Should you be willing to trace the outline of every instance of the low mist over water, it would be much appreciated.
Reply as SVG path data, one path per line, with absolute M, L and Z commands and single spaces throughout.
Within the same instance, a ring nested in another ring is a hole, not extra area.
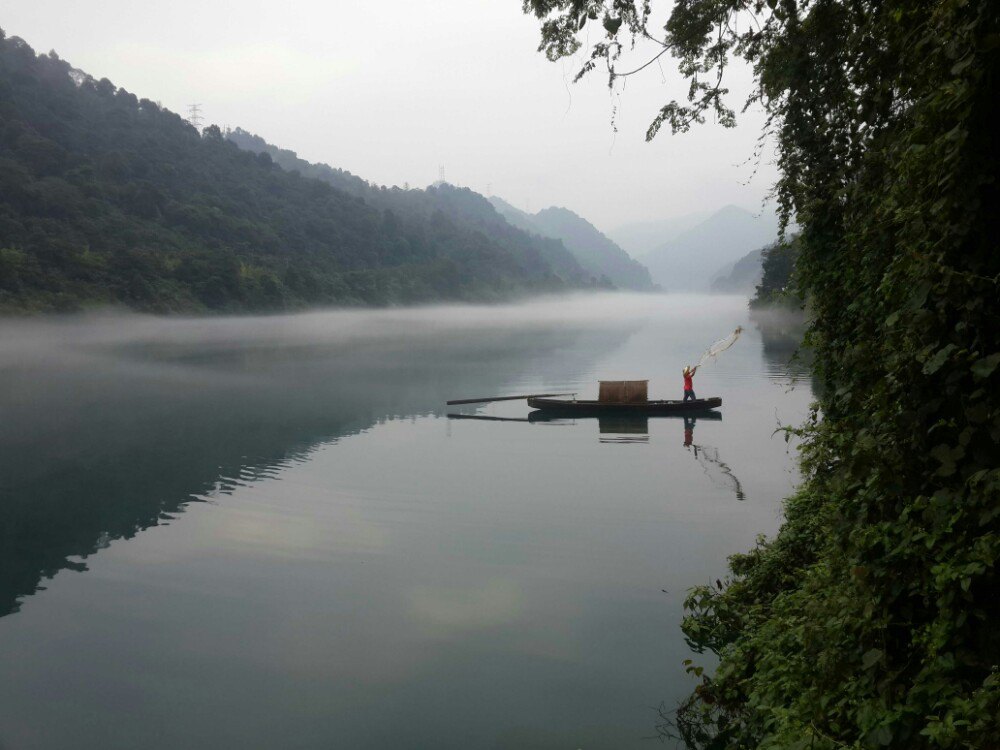
M 777 527 L 781 500 L 796 479 L 794 456 L 775 428 L 804 418 L 812 394 L 800 364 L 788 366 L 797 331 L 754 326 L 743 298 L 607 294 L 543 299 L 517 305 L 323 312 L 265 317 L 164 319 L 127 314 L 0 322 L 0 747 L 251 747 L 641 747 L 656 730 L 658 705 L 670 707 L 692 688 L 680 662 L 689 656 L 678 628 L 685 589 L 723 574 L 727 555 Z M 598 379 L 650 379 L 650 398 L 680 398 L 680 369 L 740 324 L 747 330 L 737 344 L 694 378 L 698 396 L 722 396 L 721 419 L 575 420 L 530 421 L 525 401 L 446 408 L 447 399 L 544 392 L 596 396 Z

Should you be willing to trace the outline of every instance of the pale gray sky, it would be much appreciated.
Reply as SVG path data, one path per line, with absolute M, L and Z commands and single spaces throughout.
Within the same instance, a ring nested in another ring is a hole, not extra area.
M 286 0 L 136 2 L 132 0 L 8 0 L 0 18 L 7 35 L 21 36 L 40 53 L 52 49 L 73 65 L 184 114 L 189 103 L 200 102 L 207 123 L 242 127 L 311 161 L 325 162 L 380 184 L 422 186 L 437 179 L 439 165 L 444 165 L 448 181 L 486 193 L 487 188 L 519 207 L 534 211 L 552 205 L 565 205 L 607 231 L 625 222 L 659 219 L 736 204 L 755 210 L 776 175 L 769 153 L 754 178 L 751 156 L 763 118 L 758 112 L 742 115 L 738 129 L 727 130 L 711 123 L 679 137 L 664 133 L 647 145 L 643 132 L 661 104 L 687 90 L 669 58 L 631 79 L 619 96 L 612 97 L 599 73 L 573 86 L 575 63 L 550 63 L 537 51 L 538 23 L 520 12 L 520 0 Z M 731 77 L 733 91 L 744 92 L 750 78 L 744 70 Z M 619 105 L 618 134 L 610 126 L 613 102 Z

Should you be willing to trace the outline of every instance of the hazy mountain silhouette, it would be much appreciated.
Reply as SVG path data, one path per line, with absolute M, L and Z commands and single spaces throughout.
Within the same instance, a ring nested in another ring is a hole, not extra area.
M 713 278 L 725 266 L 736 262 L 750 251 L 776 240 L 778 225 L 777 218 L 769 212 L 759 216 L 737 206 L 729 205 L 719 210 L 703 221 L 658 247 L 643 259 L 649 269 L 654 281 L 670 291 L 684 290 L 707 291 Z
M 657 220 L 631 223 L 619 226 L 607 232 L 607 236 L 615 242 L 634 258 L 642 258 L 658 247 L 699 224 L 711 215 L 711 211 L 701 211 L 680 216 Z
M 533 214 L 529 214 L 516 208 L 497 196 L 491 196 L 489 200 L 500 214 L 513 226 L 543 236 L 560 239 L 585 270 L 597 278 L 605 278 L 618 287 L 636 290 L 652 290 L 654 286 L 647 269 L 585 219 L 568 209 L 560 207 L 550 207 Z
M 543 229 L 534 221 L 534 215 L 517 208 L 503 199 L 497 196 L 489 196 L 488 199 L 494 207 L 511 225 L 526 231 L 536 234 L 541 234 Z
M 764 248 L 758 248 L 744 256 L 734 263 L 728 264 L 717 272 L 713 277 L 711 283 L 712 292 L 731 293 L 741 293 L 752 294 L 761 280 L 763 272 L 763 254 Z

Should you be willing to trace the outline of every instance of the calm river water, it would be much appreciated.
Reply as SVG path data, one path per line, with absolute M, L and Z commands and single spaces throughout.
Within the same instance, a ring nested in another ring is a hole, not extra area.
M 726 557 L 778 528 L 781 501 L 796 481 L 795 456 L 775 427 L 802 422 L 811 399 L 810 382 L 788 363 L 792 341 L 760 332 L 748 319 L 742 297 L 606 295 L 541 300 L 513 306 L 336 312 L 254 318 L 170 319 L 122 316 L 0 322 L 0 749 L 85 748 L 644 748 L 654 746 L 659 707 L 672 708 L 694 686 L 681 664 L 689 655 L 679 628 L 685 589 L 724 575 Z M 696 392 L 723 397 L 722 420 L 662 418 L 624 424 L 590 419 L 530 423 L 524 401 L 456 409 L 443 404 L 449 398 L 564 391 L 594 398 L 598 379 L 650 379 L 650 397 L 680 397 L 680 368 L 741 323 L 747 331 L 734 347 L 696 375 Z M 448 418 L 448 411 L 522 421 Z

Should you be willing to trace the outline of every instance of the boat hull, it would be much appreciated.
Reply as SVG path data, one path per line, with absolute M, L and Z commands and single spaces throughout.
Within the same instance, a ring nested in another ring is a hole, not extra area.
M 648 425 L 649 419 L 680 419 L 696 421 L 722 421 L 723 417 L 721 412 L 713 410 L 707 410 L 659 413 L 607 412 L 584 413 L 574 412 L 563 412 L 544 409 L 530 411 L 526 421 L 533 423 L 544 423 L 555 424 L 575 422 L 579 420 L 596 419 L 603 427 L 606 423 L 610 425 L 629 424 L 637 424 Z
M 722 406 L 722 399 L 717 397 L 697 399 L 686 401 L 672 400 L 649 401 L 638 403 L 614 403 L 595 401 L 569 400 L 546 398 L 528 398 L 528 407 L 548 412 L 563 414 L 590 415 L 618 414 L 623 415 L 690 414 L 709 411 Z

